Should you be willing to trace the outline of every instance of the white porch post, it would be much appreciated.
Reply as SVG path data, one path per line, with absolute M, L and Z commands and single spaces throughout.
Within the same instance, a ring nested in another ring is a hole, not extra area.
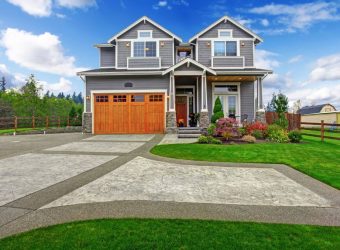
M 206 77 L 206 73 L 205 71 L 202 75 L 201 80 L 201 112 L 208 112 L 207 99 L 207 84 Z
M 262 85 L 262 79 L 260 76 L 258 80 L 259 86 L 259 97 L 258 95 L 259 103 L 259 109 L 263 109 L 263 101 L 262 88 L 263 90 Z
M 174 112 L 175 112 L 175 83 L 174 74 L 172 71 L 170 74 L 169 91 L 169 111 Z

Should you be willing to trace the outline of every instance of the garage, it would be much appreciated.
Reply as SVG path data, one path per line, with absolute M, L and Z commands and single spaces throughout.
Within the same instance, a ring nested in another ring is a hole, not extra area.
M 94 94 L 94 134 L 127 134 L 150 133 L 164 133 L 165 123 L 165 102 L 163 93 L 146 93 L 124 94 L 119 93 L 115 94 Z

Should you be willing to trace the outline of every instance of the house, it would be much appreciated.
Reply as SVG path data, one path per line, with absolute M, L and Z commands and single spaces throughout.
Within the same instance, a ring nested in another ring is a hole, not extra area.
M 297 112 L 301 114 L 301 122 L 305 122 L 320 123 L 323 119 L 324 123 L 331 123 L 331 124 L 335 123 L 340 124 L 340 111 L 337 111 L 335 107 L 333 105 L 329 104 L 322 104 L 320 105 L 306 106 L 301 108 L 301 109 Z M 304 125 L 304 127 L 313 127 L 313 125 Z
M 223 109 L 226 117 L 234 117 L 251 121 L 256 118 L 256 112 L 263 109 L 262 94 L 262 80 L 273 71 L 265 69 L 257 69 L 254 64 L 254 57 L 255 47 L 263 41 L 259 36 L 229 17 L 224 16 L 194 36 L 187 42 L 183 42 L 181 38 L 149 18 L 144 16 L 111 38 L 107 42 L 95 45 L 99 52 L 99 68 L 77 73 L 85 83 L 86 100 L 84 106 L 83 125 L 85 131 L 97 134 L 124 133 L 153 133 L 176 132 L 179 125 L 189 126 L 189 114 L 194 113 L 200 113 L 198 126 L 204 130 L 209 125 L 215 99 L 219 97 L 223 104 Z

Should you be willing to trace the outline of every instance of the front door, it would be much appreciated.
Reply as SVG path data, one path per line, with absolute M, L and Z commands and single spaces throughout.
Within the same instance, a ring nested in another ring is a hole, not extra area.
M 188 118 L 187 109 L 187 96 L 176 96 L 176 111 L 177 125 L 180 127 L 186 127 L 187 125 L 187 116 Z

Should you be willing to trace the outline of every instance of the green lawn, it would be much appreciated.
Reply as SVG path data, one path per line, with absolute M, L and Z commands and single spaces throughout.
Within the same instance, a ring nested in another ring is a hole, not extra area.
M 320 142 L 320 138 L 304 136 L 303 143 L 297 144 L 283 144 L 271 143 L 253 144 L 231 145 L 215 145 L 193 144 L 184 144 L 160 145 L 155 147 L 150 151 L 154 154 L 167 157 L 182 159 L 206 161 L 225 162 L 244 162 L 267 163 L 281 163 L 286 164 L 302 172 L 328 184 L 340 190 L 340 141 L 326 139 L 324 143 Z
M 44 128 L 18 128 L 19 129 L 15 130 L 20 133 L 21 132 L 33 131 L 37 130 L 38 131 L 42 131 L 46 129 Z M 13 134 L 15 131 L 14 129 L 1 129 L 0 131 L 0 135 L 11 134 Z
M 256 223 L 186 220 L 118 219 L 107 219 L 70 223 L 39 229 L 15 236 L 0 240 L 0 246 L 1 250 L 12 249 L 124 249 L 241 249 L 340 249 L 340 227 L 330 227 Z
M 304 129 L 300 131 L 303 133 L 317 135 L 321 136 L 321 134 L 320 130 L 319 130 Z M 329 136 L 333 137 L 340 138 L 340 132 L 336 131 L 336 132 L 327 131 L 327 129 L 324 133 L 325 136 Z

